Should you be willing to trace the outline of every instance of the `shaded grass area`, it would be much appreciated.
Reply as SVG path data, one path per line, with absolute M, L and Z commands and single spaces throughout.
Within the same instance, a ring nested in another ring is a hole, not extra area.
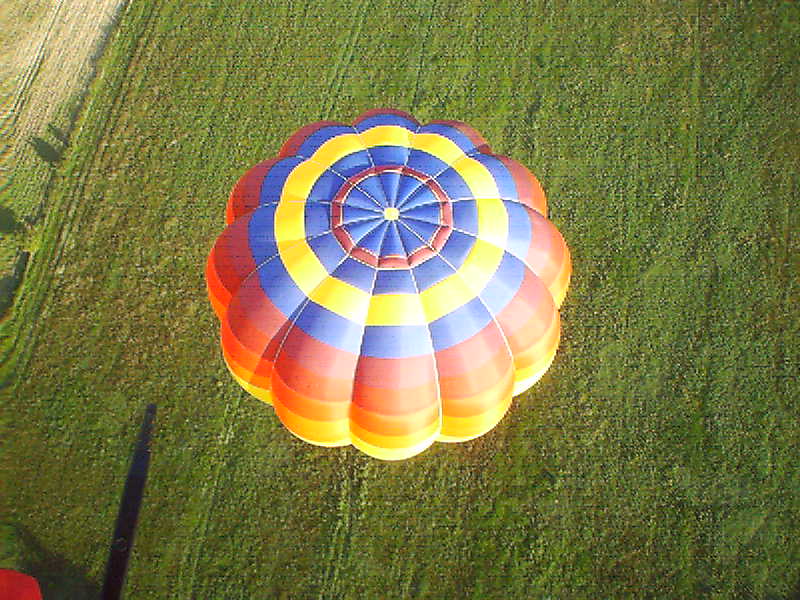
M 44 548 L 24 527 L 0 523 L 0 566 L 24 573 L 35 573 L 44 598 L 56 600 L 73 600 L 77 598 L 97 598 L 101 590 L 87 580 L 79 568 L 65 560 L 57 554 Z
M 128 593 L 135 598 L 379 598 L 787 597 L 798 592 L 800 539 L 797 274 L 798 114 L 798 8 L 790 3 L 764 5 L 659 3 L 477 3 L 279 3 L 266 7 L 167 1 L 133 2 L 108 50 L 75 138 L 60 164 L 40 246 L 12 324 L 18 351 L 5 367 L 15 375 L 5 419 L 2 512 L 95 582 L 100 579 L 142 406 L 159 404 L 148 485 L 129 574 Z M 563 343 L 552 369 L 490 434 L 467 444 L 438 446 L 404 464 L 382 464 L 348 449 L 319 449 L 292 439 L 270 411 L 232 384 L 218 354 L 216 324 L 205 297 L 202 265 L 221 227 L 228 189 L 248 166 L 275 154 L 286 136 L 307 122 L 328 118 L 346 121 L 377 105 L 411 110 L 421 121 L 454 117 L 477 126 L 495 150 L 525 163 L 540 177 L 551 201 L 551 216 L 574 252 L 574 281 L 563 310 Z

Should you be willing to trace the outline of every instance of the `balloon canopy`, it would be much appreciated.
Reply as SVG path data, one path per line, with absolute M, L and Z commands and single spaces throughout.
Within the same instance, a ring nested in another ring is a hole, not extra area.
M 227 226 L 209 254 L 206 271 L 210 300 L 221 322 L 222 355 L 235 379 L 251 394 L 273 405 L 279 419 L 297 437 L 320 446 L 352 445 L 379 459 L 396 460 L 415 456 L 436 441 L 459 442 L 480 436 L 498 424 L 514 396 L 529 388 L 546 371 L 554 357 L 560 336 L 558 308 L 566 293 L 571 271 L 570 254 L 561 234 L 546 217 L 546 200 L 539 182 L 526 168 L 509 158 L 492 153 L 483 137 L 461 121 L 436 121 L 423 125 L 401 110 L 373 110 L 360 115 L 352 125 L 323 121 L 300 129 L 284 145 L 277 158 L 260 163 L 245 173 L 232 190 L 227 208 Z
M 39 584 L 35 578 L 29 575 L 10 569 L 0 569 L 0 600 L 42 600 L 42 596 Z

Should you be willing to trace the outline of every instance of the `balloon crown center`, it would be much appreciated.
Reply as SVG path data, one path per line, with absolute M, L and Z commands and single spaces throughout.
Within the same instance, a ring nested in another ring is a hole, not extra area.
M 399 217 L 399 212 L 398 208 L 394 207 L 386 207 L 383 212 L 383 215 L 386 220 L 397 220 Z

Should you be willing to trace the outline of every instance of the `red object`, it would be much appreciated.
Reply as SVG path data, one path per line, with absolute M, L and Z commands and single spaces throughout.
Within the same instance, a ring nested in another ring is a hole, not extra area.
M 0 600 L 42 600 L 41 590 L 37 581 L 34 577 L 9 569 L 0 569 Z

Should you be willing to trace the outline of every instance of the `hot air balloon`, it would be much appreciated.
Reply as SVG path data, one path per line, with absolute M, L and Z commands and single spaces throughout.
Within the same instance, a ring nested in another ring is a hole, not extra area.
M 285 143 L 276 158 L 258 164 L 245 173 L 232 190 L 227 207 L 227 226 L 211 250 L 205 269 L 210 301 L 221 322 L 221 349 L 230 372 L 246 391 L 272 405 L 281 422 L 297 437 L 320 446 L 352 445 L 377 459 L 402 460 L 422 452 L 435 441 L 460 442 L 485 434 L 503 418 L 515 395 L 525 391 L 545 373 L 555 355 L 560 335 L 559 307 L 565 295 L 571 272 L 570 253 L 560 233 L 546 217 L 546 201 L 541 185 L 527 169 L 510 158 L 492 153 L 486 141 L 472 127 L 457 121 L 436 121 L 423 125 L 403 111 L 383 109 L 365 112 L 350 125 L 326 121 L 304 126 Z
M 35 578 L 29 575 L 10 569 L 0 569 L 0 600 L 42 600 L 42 596 L 39 584 Z

